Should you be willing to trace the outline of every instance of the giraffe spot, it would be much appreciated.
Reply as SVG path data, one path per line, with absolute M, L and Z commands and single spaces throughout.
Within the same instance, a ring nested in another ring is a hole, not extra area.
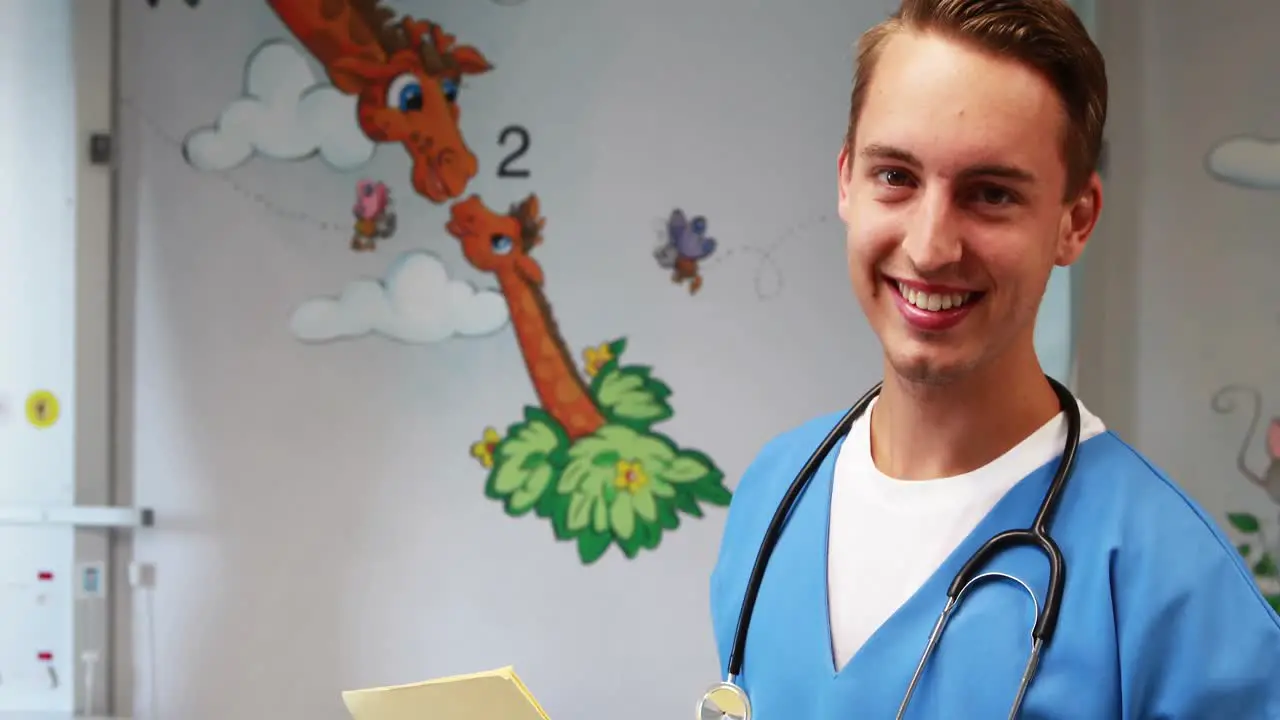
M 320 4 L 319 11 L 322 18 L 328 21 L 334 20 L 342 13 L 346 6 L 346 0 L 323 0 Z
M 303 42 L 306 46 L 310 48 L 317 58 L 324 59 L 336 58 L 341 52 L 341 43 L 330 31 L 320 30 L 306 37 Z
M 541 348 L 540 338 L 543 334 L 537 324 L 538 320 L 536 314 L 517 308 L 511 308 L 516 311 L 512 321 L 517 322 L 526 328 L 528 333 L 531 337 L 530 350 L 540 355 L 544 355 L 548 354 Z
M 358 112 L 358 119 L 362 126 L 376 128 L 380 120 L 373 106 L 366 104 L 363 97 Z
M 579 402 L 583 399 L 576 384 L 567 380 L 557 383 L 556 390 L 556 400 L 563 403 Z
M 352 41 L 361 46 L 367 46 L 373 44 L 375 39 L 372 31 L 364 21 L 353 12 L 349 17 L 349 35 Z
M 549 358 L 545 358 L 536 362 L 533 369 L 533 374 L 537 380 L 545 383 L 549 383 L 557 379 L 557 366 L 553 359 Z
M 390 135 L 390 122 L 379 112 L 380 108 L 371 107 L 365 103 L 369 102 L 366 97 L 361 97 L 361 104 L 358 111 L 358 118 L 361 128 L 373 142 L 387 142 Z

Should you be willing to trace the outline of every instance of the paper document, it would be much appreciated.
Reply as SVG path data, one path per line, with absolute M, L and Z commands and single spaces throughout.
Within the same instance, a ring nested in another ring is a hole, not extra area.
M 343 700 L 353 720 L 550 720 L 515 672 L 513 667 L 509 666 L 485 672 L 442 678 L 418 683 L 343 692 Z

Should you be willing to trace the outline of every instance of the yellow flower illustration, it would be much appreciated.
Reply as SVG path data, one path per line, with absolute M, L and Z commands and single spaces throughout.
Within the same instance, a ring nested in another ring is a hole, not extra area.
M 588 347 L 583 351 L 583 355 L 585 363 L 585 371 L 589 376 L 594 377 L 604 365 L 614 359 L 609 343 L 604 343 L 596 347 Z
M 615 466 L 614 486 L 616 490 L 607 508 L 607 521 L 619 538 L 629 539 L 636 530 L 637 519 L 655 523 L 658 517 L 658 498 L 669 499 L 675 495 L 674 488 L 659 477 L 653 477 L 647 472 L 639 460 L 618 460 Z
M 615 487 L 633 494 L 645 488 L 649 484 L 649 479 L 642 466 L 639 462 L 624 460 L 619 460 L 616 465 Z
M 482 440 L 472 444 L 470 451 L 471 456 L 477 459 L 480 464 L 487 469 L 492 468 L 494 451 L 501 440 L 500 436 L 495 428 L 487 427 L 484 431 Z

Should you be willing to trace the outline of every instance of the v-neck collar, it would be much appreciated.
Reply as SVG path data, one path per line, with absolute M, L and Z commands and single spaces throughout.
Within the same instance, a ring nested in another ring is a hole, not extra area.
M 831 515 L 835 461 L 845 441 L 843 437 L 822 462 L 807 493 L 812 494 L 820 505 L 817 509 L 824 529 L 820 534 L 822 562 L 813 564 L 813 569 L 821 574 L 814 586 L 821 588 L 821 632 L 816 634 L 825 641 L 820 649 L 824 658 L 822 666 L 836 682 L 845 682 L 854 677 L 882 677 L 886 664 L 909 677 L 914 670 L 936 621 L 945 604 L 947 588 L 963 565 L 988 539 L 1005 530 L 1029 526 L 1061 456 L 1055 458 L 1016 482 L 935 570 L 867 639 L 842 668 L 836 668 L 831 617 L 829 576 Z M 867 663 L 876 663 L 876 672 L 860 670 Z

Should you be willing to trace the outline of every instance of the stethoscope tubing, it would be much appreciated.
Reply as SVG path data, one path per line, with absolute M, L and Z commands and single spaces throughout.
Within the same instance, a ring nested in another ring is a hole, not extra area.
M 1066 572 L 1065 562 L 1060 549 L 1049 534 L 1049 529 L 1075 463 L 1081 432 L 1081 417 L 1077 401 L 1067 388 L 1051 377 L 1046 377 L 1056 394 L 1067 421 L 1067 435 L 1062 455 L 1045 496 L 1030 527 L 1026 529 L 1005 531 L 989 539 L 966 562 L 953 579 L 947 591 L 948 605 L 953 606 L 965 587 L 978 576 L 983 566 L 1002 551 L 1018 545 L 1030 546 L 1045 554 L 1049 564 L 1048 595 L 1032 629 L 1033 644 L 1039 652 L 1051 642 L 1059 616 Z M 877 381 L 834 426 L 803 465 L 780 502 L 763 536 L 747 585 L 727 665 L 727 683 L 734 685 L 741 674 L 750 622 L 769 560 L 780 538 L 789 516 L 821 464 L 881 391 L 883 383 Z

